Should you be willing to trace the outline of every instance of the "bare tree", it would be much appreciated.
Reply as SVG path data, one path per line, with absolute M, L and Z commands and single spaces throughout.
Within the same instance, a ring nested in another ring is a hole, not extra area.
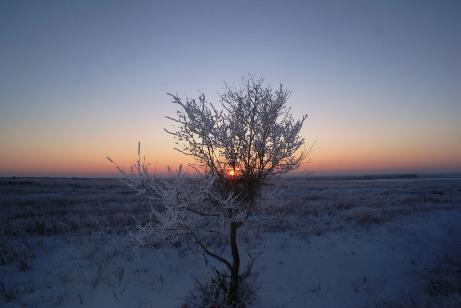
M 306 116 L 296 121 L 286 103 L 290 93 L 281 86 L 275 91 L 265 84 L 263 79 L 256 80 L 250 75 L 238 88 L 228 87 L 220 97 L 221 107 L 217 107 L 207 101 L 205 95 L 201 94 L 197 99 L 183 100 L 179 96 L 170 94 L 174 103 L 180 107 L 175 117 L 166 117 L 176 123 L 175 131 L 165 130 L 176 139 L 177 150 L 195 159 L 196 163 L 194 167 L 202 173 L 198 179 L 187 176 L 180 167 L 177 171 L 169 170 L 173 176 L 170 180 L 158 181 L 149 175 L 147 165 L 141 161 L 138 148 L 138 160 L 131 172 L 131 176 L 118 167 L 125 175 L 125 182 L 152 202 L 152 218 L 148 224 L 139 225 L 138 241 L 143 241 L 154 235 L 170 239 L 186 237 L 192 238 L 202 249 L 204 254 L 222 263 L 231 274 L 227 292 L 228 305 L 239 306 L 240 257 L 237 238 L 238 230 L 250 216 L 256 214 L 263 204 L 264 187 L 272 176 L 286 173 L 299 167 L 307 152 L 301 150 L 306 140 L 299 135 Z M 212 228 L 220 227 L 228 230 L 231 259 L 212 251 L 200 235 L 205 227 Z

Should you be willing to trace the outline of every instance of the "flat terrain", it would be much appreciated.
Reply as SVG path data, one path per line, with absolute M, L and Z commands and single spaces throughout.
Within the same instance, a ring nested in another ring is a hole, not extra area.
M 244 263 L 253 255 L 257 298 L 254 307 L 461 307 L 461 183 L 461 179 L 421 178 L 345 180 L 332 179 L 284 178 L 272 184 L 281 191 L 278 199 L 240 233 Z M 195 282 L 211 274 L 198 249 L 194 251 L 161 243 L 153 247 L 136 247 L 131 240 L 137 224 L 147 220 L 148 209 L 139 197 L 115 179 L 25 178 L 0 178 L 0 307 L 182 307 Z M 223 250 L 217 241 L 214 250 Z

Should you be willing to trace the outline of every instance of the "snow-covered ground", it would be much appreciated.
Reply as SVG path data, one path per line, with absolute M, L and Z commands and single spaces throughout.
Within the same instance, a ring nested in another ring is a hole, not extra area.
M 349 180 L 286 178 L 275 183 L 284 189 L 277 206 L 266 210 L 262 220 L 257 220 L 247 234 L 242 230 L 241 237 L 243 261 L 247 261 L 247 252 L 254 257 L 255 285 L 258 297 L 253 307 L 457 307 L 461 304 L 461 199 L 461 179 L 437 179 Z M 197 279 L 201 280 L 211 274 L 200 253 L 162 244 L 155 247 L 135 248 L 127 234 L 133 230 L 135 221 L 145 219 L 146 209 L 136 196 L 116 180 L 108 179 L 8 179 L 0 179 L 0 307 L 40 307 L 181 307 Z

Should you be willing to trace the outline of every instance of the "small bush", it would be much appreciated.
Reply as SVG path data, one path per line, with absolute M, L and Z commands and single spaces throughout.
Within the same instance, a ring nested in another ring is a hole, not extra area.
M 29 262 L 29 257 L 33 255 L 30 246 L 25 242 L 19 242 L 15 243 L 4 239 L 0 239 L 0 265 L 15 264 L 18 270 L 24 272 L 30 269 Z
M 16 255 L 15 250 L 6 242 L 7 241 L 2 239 L 0 242 L 0 265 L 4 265 L 9 264 L 15 259 Z
M 367 226 L 371 224 L 383 223 L 382 222 L 386 220 L 385 219 L 385 218 L 381 212 L 381 211 L 373 209 L 366 208 L 364 209 L 360 209 L 360 208 L 350 212 L 347 216 L 347 220 L 359 226 Z
M 0 282 L 0 294 L 3 300 L 7 302 L 12 302 L 16 300 L 17 298 L 18 290 L 16 284 L 13 282 Z
M 197 280 L 196 279 L 194 288 L 186 298 L 182 308 L 217 308 L 234 307 L 243 308 L 255 302 L 256 298 L 256 291 L 254 286 L 255 282 L 255 275 L 248 272 L 248 271 L 240 277 L 238 293 L 238 303 L 231 305 L 227 304 L 229 280 L 229 274 L 226 272 L 222 272 L 214 270 L 213 276 L 204 282 Z
M 429 296 L 434 297 L 445 297 L 454 294 L 461 295 L 461 262 L 458 260 L 459 256 L 453 256 L 445 255 L 441 260 L 439 265 L 431 270 L 426 284 L 426 290 Z

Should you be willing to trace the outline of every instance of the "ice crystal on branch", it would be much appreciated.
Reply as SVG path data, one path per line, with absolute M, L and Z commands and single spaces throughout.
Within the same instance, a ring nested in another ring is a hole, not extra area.
M 217 108 L 207 101 L 204 94 L 200 95 L 197 99 L 183 100 L 176 95 L 168 94 L 173 98 L 173 102 L 181 107 L 176 118 L 167 117 L 177 123 L 177 127 L 175 131 L 165 130 L 176 138 L 177 150 L 194 158 L 200 166 L 204 168 L 206 172 L 217 176 L 223 190 L 238 192 L 242 202 L 252 205 L 257 197 L 263 184 L 271 176 L 288 172 L 299 167 L 306 155 L 306 151 L 299 151 L 306 141 L 299 135 L 306 116 L 298 120 L 294 119 L 287 105 L 287 100 L 290 94 L 282 85 L 275 91 L 265 86 L 263 80 L 256 80 L 250 76 L 238 89 L 227 87 L 226 91 L 220 96 L 221 108 Z
M 201 176 L 191 177 L 186 174 L 181 165 L 177 171 L 169 170 L 171 177 L 160 180 L 149 175 L 147 163 L 140 158 L 140 149 L 138 145 L 138 159 L 129 173 L 115 165 L 124 176 L 123 181 L 147 200 L 150 205 L 151 217 L 146 224 L 138 224 L 138 232 L 134 238 L 140 243 L 147 243 L 154 237 L 177 241 L 188 237 L 196 242 L 204 254 L 222 263 L 230 274 L 226 277 L 230 278 L 229 284 L 226 288 L 227 304 L 238 307 L 242 304 L 239 299 L 240 257 L 237 242 L 237 231 L 250 216 L 257 214 L 258 210 L 272 199 L 271 191 L 265 190 L 267 182 L 273 176 L 286 173 L 299 167 L 307 153 L 301 150 L 306 141 L 300 134 L 306 115 L 297 120 L 293 117 L 287 103 L 290 92 L 281 85 L 276 91 L 264 84 L 264 80 L 250 76 L 237 88 L 227 87 L 224 93 L 220 95 L 220 106 L 216 107 L 208 101 L 203 93 L 196 99 L 183 99 L 176 95 L 169 94 L 179 107 L 175 117 L 166 117 L 175 123 L 175 129 L 166 131 L 176 139 L 176 150 L 195 159 L 196 163 L 194 166 Z M 211 234 L 224 233 L 228 230 L 227 242 L 230 246 L 231 260 L 210 250 L 207 241 Z

